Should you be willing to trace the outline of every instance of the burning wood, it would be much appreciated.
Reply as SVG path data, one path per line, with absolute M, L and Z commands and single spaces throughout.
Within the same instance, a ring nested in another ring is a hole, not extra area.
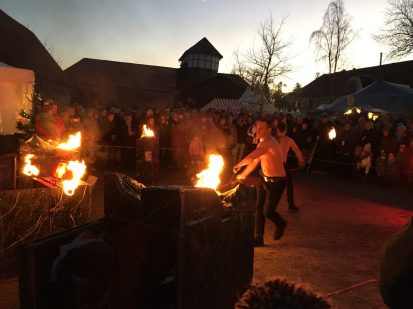
M 336 138 L 336 131 L 334 127 L 328 132 L 329 139 L 332 140 Z
M 28 176 L 35 176 L 39 175 L 40 169 L 35 166 L 31 164 L 31 159 L 35 157 L 34 156 L 33 154 L 27 154 L 25 157 L 24 162 L 25 160 L 25 165 L 23 169 L 23 173 Z
M 54 141 L 48 141 L 47 143 L 53 146 L 54 151 L 58 149 L 63 151 L 53 155 L 58 163 L 57 167 L 47 171 L 46 173 L 43 169 L 43 174 L 49 174 L 42 178 L 34 177 L 40 174 L 39 168 L 31 164 L 31 159 L 35 156 L 32 154 L 25 155 L 25 165 L 23 169 L 23 174 L 33 177 L 36 180 L 42 179 L 42 184 L 47 182 L 52 185 L 61 187 L 66 195 L 70 196 L 74 195 L 75 190 L 81 183 L 81 178 L 85 175 L 86 167 L 84 160 L 80 162 L 79 157 L 78 159 L 79 154 L 74 155 L 73 151 L 81 147 L 81 132 L 77 132 L 76 134 L 70 136 L 66 142 L 58 143 Z M 49 179 L 51 176 L 50 181 L 44 179 Z
M 67 168 L 67 163 L 62 162 L 61 161 L 56 169 L 55 176 L 55 177 L 59 179 L 62 179 L 66 172 Z
M 202 171 L 196 175 L 198 179 L 194 187 L 202 187 L 211 188 L 215 190 L 220 183 L 220 179 L 219 175 L 221 174 L 223 169 L 224 163 L 223 157 L 220 155 L 210 155 L 209 158 L 208 168 Z
M 69 138 L 67 142 L 61 143 L 57 146 L 57 149 L 68 150 L 73 150 L 78 149 L 81 145 L 81 132 L 78 132 L 74 135 L 69 135 Z
M 72 196 L 74 193 L 76 189 L 80 184 L 80 180 L 84 175 L 86 171 L 86 166 L 84 161 L 81 162 L 77 161 L 69 161 L 66 168 L 65 166 L 66 171 L 63 175 L 63 176 L 69 172 L 71 172 L 73 176 L 72 179 L 62 181 L 63 190 L 66 195 Z
M 153 137 L 155 136 L 154 131 L 149 128 L 147 128 L 146 123 L 143 127 L 143 131 L 141 137 L 141 138 L 146 137 Z

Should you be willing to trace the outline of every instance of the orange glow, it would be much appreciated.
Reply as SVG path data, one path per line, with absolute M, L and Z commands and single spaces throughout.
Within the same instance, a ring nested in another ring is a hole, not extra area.
M 68 165 L 65 168 L 66 171 L 71 171 L 73 176 L 72 179 L 62 181 L 63 190 L 66 195 L 71 196 L 73 195 L 77 187 L 79 186 L 81 178 L 84 176 L 86 170 L 86 166 L 84 161 L 81 162 L 77 161 L 69 161 Z
M 64 178 L 63 177 L 66 172 L 67 164 L 62 162 L 60 164 L 59 162 L 58 168 L 57 166 L 56 172 L 55 174 L 58 179 Z
M 154 131 L 148 128 L 147 129 L 146 123 L 143 127 L 143 131 L 141 137 L 154 137 L 155 135 L 154 136 Z
M 81 132 L 78 132 L 74 135 L 69 135 L 69 138 L 67 142 L 61 143 L 59 144 L 57 148 L 59 149 L 68 150 L 74 150 L 80 147 L 81 145 Z
M 216 189 L 220 183 L 220 178 L 219 176 L 222 172 L 224 165 L 224 161 L 222 155 L 210 155 L 209 158 L 208 168 L 202 171 L 196 175 L 198 179 L 194 187 L 204 187 L 209 188 Z
M 39 168 L 31 164 L 31 159 L 35 157 L 34 156 L 33 154 L 27 154 L 25 157 L 24 162 L 25 160 L 25 165 L 23 168 L 23 173 L 28 176 L 35 176 L 39 175 Z
M 336 138 L 336 131 L 334 127 L 328 132 L 329 139 L 332 140 Z

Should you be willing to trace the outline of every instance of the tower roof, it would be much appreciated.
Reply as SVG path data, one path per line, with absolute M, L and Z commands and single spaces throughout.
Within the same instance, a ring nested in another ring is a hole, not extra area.
M 208 40 L 205 36 L 203 39 L 202 39 L 183 53 L 183 54 L 179 59 L 179 61 L 182 61 L 187 54 L 191 54 L 196 53 L 211 55 L 216 56 L 220 59 L 224 58 Z

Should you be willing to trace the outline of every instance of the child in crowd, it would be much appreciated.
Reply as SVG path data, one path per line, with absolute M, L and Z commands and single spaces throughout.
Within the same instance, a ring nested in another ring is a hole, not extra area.
M 381 149 L 379 157 L 377 158 L 376 165 L 376 172 L 377 182 L 381 184 L 385 184 L 386 181 L 385 180 L 387 168 L 387 156 L 385 151 Z
M 365 144 L 359 156 L 358 157 L 356 167 L 356 174 L 360 177 L 362 182 L 364 183 L 368 181 L 370 177 L 371 173 L 371 169 L 373 156 L 370 143 L 366 143 L 368 144 Z
M 394 153 L 390 153 L 388 154 L 387 163 L 387 169 L 386 178 L 389 182 L 392 186 L 393 185 L 399 182 L 400 178 L 400 167 L 399 162 L 395 154 Z

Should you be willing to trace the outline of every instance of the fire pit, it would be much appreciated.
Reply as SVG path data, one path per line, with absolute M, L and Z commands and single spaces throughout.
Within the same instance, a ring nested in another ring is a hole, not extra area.
M 76 151 L 80 146 L 80 133 L 69 137 L 68 141 L 60 144 L 52 141 L 45 141 L 35 135 L 20 147 L 21 166 L 19 180 L 15 190 L 0 190 L 0 224 L 2 228 L 0 232 L 0 276 L 14 275 L 16 271 L 16 248 L 20 244 L 60 232 L 82 224 L 88 221 L 91 207 L 91 189 L 89 185 L 81 180 L 86 168 L 84 161 L 79 161 L 80 153 Z
M 95 302 L 115 308 L 134 308 L 221 309 L 232 308 L 237 297 L 250 282 L 253 271 L 253 204 L 255 200 L 254 192 L 248 187 L 243 185 L 237 186 L 228 193 L 217 193 L 214 189 L 185 186 L 146 186 L 123 174 L 109 173 L 105 175 L 105 219 L 23 246 L 19 251 L 21 299 L 23 305 L 31 308 L 56 307 L 60 304 L 70 304 L 76 299 L 78 305 L 91 303 L 90 294 L 93 293 Z M 91 293 L 83 293 L 77 277 L 82 274 L 82 284 Z
M 130 265 L 126 262 L 119 265 L 120 270 L 118 279 L 120 298 L 125 302 L 120 306 L 126 306 L 132 303 L 149 308 L 159 291 L 169 290 L 169 300 L 159 299 L 161 307 L 171 303 L 180 308 L 232 308 L 237 295 L 250 283 L 253 271 L 253 207 L 255 200 L 255 191 L 244 185 L 240 185 L 227 192 L 218 194 L 214 189 L 184 186 L 153 186 L 146 188 L 134 180 L 122 174 L 106 174 L 105 179 L 105 213 L 107 217 L 139 231 L 139 238 L 122 235 L 120 258 L 126 261 L 135 261 L 134 272 L 129 271 Z

